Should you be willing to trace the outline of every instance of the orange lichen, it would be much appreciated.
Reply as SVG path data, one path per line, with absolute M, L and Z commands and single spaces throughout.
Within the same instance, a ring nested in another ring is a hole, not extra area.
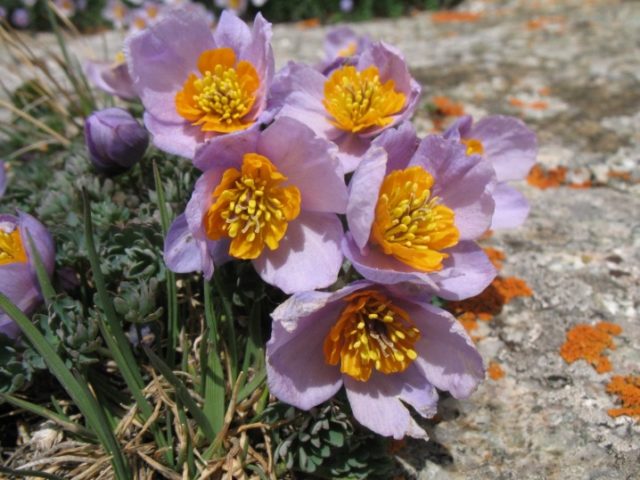
M 607 349 L 614 350 L 615 346 L 612 335 L 619 335 L 622 330 L 620 326 L 609 322 L 600 322 L 594 326 L 583 324 L 576 325 L 567 332 L 565 341 L 560 350 L 560 354 L 567 363 L 572 363 L 578 360 L 584 360 L 591 364 L 598 373 L 604 373 L 612 370 L 611 360 L 602 353 Z
M 510 303 L 513 298 L 520 297 L 528 297 L 532 296 L 533 292 L 525 281 L 517 277 L 502 277 L 498 276 L 492 283 L 492 286 L 497 290 L 498 294 L 502 297 L 504 304 Z
M 538 90 L 539 95 L 544 96 L 548 96 L 551 94 L 551 90 L 550 87 L 543 87 Z
M 449 117 L 456 117 L 464 115 L 464 109 L 462 103 L 457 103 L 445 96 L 436 96 L 432 98 L 432 105 L 433 107 L 430 114 L 434 127 L 435 131 L 439 131 L 443 130 L 445 120 Z
M 476 320 L 489 321 L 496 315 L 498 315 L 506 304 L 510 303 L 513 298 L 520 296 L 531 296 L 532 292 L 524 280 L 514 277 L 497 277 L 483 292 L 476 296 L 465 300 L 449 302 L 447 305 L 448 310 L 458 317 L 469 333 L 477 327 Z
M 497 270 L 501 270 L 503 265 L 503 261 L 505 258 L 505 253 L 497 249 L 491 247 L 487 247 L 483 249 L 489 259 Z
M 464 312 L 457 317 L 458 321 L 462 324 L 466 331 L 471 335 L 473 340 L 477 341 L 478 337 L 474 337 L 473 333 L 478 327 L 478 322 L 477 324 L 478 317 L 475 313 L 469 312 Z
M 542 101 L 535 101 L 528 104 L 528 107 L 535 110 L 545 110 L 549 108 L 548 102 Z
M 460 116 L 464 115 L 464 109 L 462 104 L 453 101 L 445 96 L 434 96 L 432 101 L 436 108 L 438 113 L 444 116 Z
M 624 415 L 635 417 L 640 423 L 640 376 L 613 376 L 606 389 L 608 393 L 617 395 L 619 400 L 622 404 L 621 408 L 608 409 L 608 414 L 612 417 L 616 417 Z
M 303 29 L 309 29 L 314 28 L 320 26 L 321 23 L 319 18 L 310 18 L 308 19 L 302 20 L 300 21 L 296 24 L 298 28 Z
M 512 97 L 510 98 L 509 99 L 509 103 L 513 106 L 521 108 L 524 108 L 526 105 L 527 104 L 523 101 L 517 98 Z
M 626 182 L 632 182 L 632 174 L 630 171 L 626 171 L 610 170 L 607 174 L 608 177 L 612 179 L 617 179 Z
M 432 21 L 435 23 L 442 23 L 465 22 L 476 22 L 481 18 L 481 14 L 476 12 L 452 11 L 440 11 L 432 14 Z
M 527 182 L 533 186 L 542 189 L 553 188 L 558 187 L 564 183 L 566 178 L 567 170 L 565 167 L 561 167 L 545 170 L 539 165 L 535 165 L 531 170 L 527 177 Z
M 491 361 L 487 369 L 487 373 L 489 377 L 493 380 L 498 380 L 504 377 L 505 373 L 501 366 L 497 362 L 493 361 Z
M 538 30 L 548 25 L 562 25 L 565 21 L 563 17 L 540 17 L 532 19 L 526 22 L 526 28 L 531 31 Z
M 527 102 L 523 100 L 514 97 L 510 97 L 508 101 L 512 106 L 523 109 L 541 110 L 545 110 L 549 108 L 548 102 L 539 100 L 535 101 Z

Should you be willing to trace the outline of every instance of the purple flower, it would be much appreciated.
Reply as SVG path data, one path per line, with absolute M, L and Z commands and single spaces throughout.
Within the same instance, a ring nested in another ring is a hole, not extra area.
M 6 296 L 21 310 L 29 316 L 40 302 L 42 298 L 33 261 L 33 252 L 29 244 L 29 234 L 33 240 L 34 245 L 42 260 L 47 273 L 51 275 L 54 268 L 55 254 L 53 241 L 49 233 L 41 223 L 31 216 L 22 212 L 18 212 L 18 216 L 0 214 L 0 292 Z M 0 333 L 12 338 L 17 338 L 20 332 L 19 328 L 7 314 L 0 309 Z
M 108 174 L 116 174 L 121 173 L 129 169 L 142 159 L 148 145 L 148 135 L 145 129 L 125 110 L 118 108 L 109 108 L 92 113 L 85 121 L 85 139 L 92 163 L 98 171 Z
M 311 128 L 316 134 L 333 142 L 338 146 L 340 159 L 346 172 L 354 171 L 362 156 L 376 136 L 411 116 L 417 105 L 421 86 L 410 76 L 407 66 L 399 52 L 384 43 L 375 43 L 365 50 L 349 65 L 343 65 L 326 76 L 309 66 L 291 62 L 278 74 L 271 92 L 271 108 L 280 117 L 285 116 L 297 119 Z
M 31 22 L 31 18 L 29 13 L 26 9 L 22 8 L 17 8 L 19 9 L 14 10 L 11 16 L 11 21 L 14 26 L 18 28 L 27 28 Z
M 63 16 L 67 17 L 71 17 L 75 14 L 76 10 L 76 6 L 74 0 L 54 0 L 54 4 L 56 8 Z
M 496 173 L 496 177 L 498 182 L 493 191 L 493 196 L 495 203 L 495 211 L 491 225 L 491 229 L 513 228 L 521 225 L 527 217 L 529 210 L 528 202 L 520 192 L 508 185 L 507 181 L 524 179 L 535 162 L 537 153 L 537 142 L 535 134 L 519 119 L 512 117 L 498 115 L 486 117 L 474 124 L 471 116 L 464 116 L 460 118 L 444 133 L 444 137 L 460 142 L 465 146 L 468 155 L 475 154 L 486 158 L 492 165 Z
M 327 75 L 337 68 L 349 62 L 352 58 L 371 46 L 373 42 L 367 37 L 359 35 L 349 27 L 341 26 L 332 29 L 326 35 L 324 44 L 325 58 L 316 68 L 325 75 Z
M 370 281 L 386 284 L 410 282 L 419 284 L 426 290 L 448 299 L 460 299 L 478 294 L 492 281 L 496 273 L 490 261 L 474 241 L 489 228 L 494 207 L 494 202 L 491 194 L 495 181 L 495 175 L 490 164 L 477 155 L 467 156 L 464 147 L 457 142 L 433 135 L 419 142 L 410 123 L 406 122 L 396 130 L 389 130 L 375 140 L 351 179 L 347 218 L 349 230 L 343 242 L 343 252 L 358 272 Z
M 288 293 L 326 287 L 336 281 L 343 259 L 340 249 L 343 229 L 337 214 L 346 212 L 347 191 L 335 152 L 335 147 L 325 140 L 317 138 L 309 128 L 292 119 L 284 118 L 275 121 L 263 131 L 252 129 L 236 135 L 216 137 L 199 150 L 193 163 L 205 172 L 197 182 L 185 212 L 174 221 L 165 242 L 164 256 L 168 267 L 178 273 L 202 271 L 207 279 L 212 276 L 215 265 L 232 258 L 251 260 L 262 279 Z
M 226 9 L 233 12 L 238 15 L 242 14 L 246 11 L 248 4 L 248 0 L 214 0 L 215 6 L 219 8 Z
M 103 10 L 102 15 L 104 19 L 109 21 L 117 28 L 122 28 L 126 23 L 128 19 L 129 15 L 129 11 L 126 5 L 122 1 L 118 0 L 108 0 L 107 4 Z
M 1 159 L 0 162 L 0 199 L 3 197 L 6 190 L 7 182 L 6 168 L 4 163 Z
M 340 0 L 340 10 L 346 13 L 351 12 L 353 8 L 353 0 Z
M 163 151 L 193 159 L 197 147 L 212 137 L 240 132 L 252 128 L 257 128 L 267 119 L 264 114 L 267 93 L 273 76 L 274 60 L 270 44 L 271 26 L 259 13 L 256 17 L 252 30 L 241 20 L 229 12 L 224 12 L 213 35 L 207 20 L 190 8 L 174 10 L 146 30 L 128 37 L 125 48 L 134 85 L 145 108 L 145 124 L 153 136 L 154 144 Z
M 267 374 L 269 389 L 280 400 L 302 409 L 307 410 L 329 399 L 344 385 L 354 416 L 360 423 L 379 434 L 399 439 L 406 435 L 426 438 L 426 433 L 412 418 L 405 404 L 412 406 L 422 417 L 432 417 L 436 412 L 438 396 L 436 389 L 447 391 L 456 398 L 467 398 L 484 377 L 483 362 L 464 328 L 447 312 L 425 302 L 407 298 L 393 289 L 362 281 L 352 284 L 336 292 L 305 292 L 294 295 L 273 312 L 273 332 L 267 346 Z
M 131 100 L 138 97 L 133 87 L 133 82 L 129 73 L 127 64 L 123 56 L 120 58 L 121 53 L 114 62 L 85 61 L 84 66 L 85 75 L 92 84 L 99 89 L 111 95 L 127 100 Z

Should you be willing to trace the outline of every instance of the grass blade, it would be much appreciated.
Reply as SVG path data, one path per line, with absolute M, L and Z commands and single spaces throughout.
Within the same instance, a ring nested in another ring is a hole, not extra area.
M 77 380 L 45 338 L 31 322 L 4 294 L 0 293 L 0 308 L 16 322 L 24 334 L 45 361 L 50 370 L 70 396 L 86 419 L 105 449 L 112 457 L 112 462 L 116 478 L 124 480 L 128 478 L 128 468 L 127 463 L 109 426 L 104 413 L 84 383 Z
M 50 305 L 56 294 L 55 290 L 51 283 L 48 273 L 47 273 L 41 258 L 40 254 L 35 245 L 30 233 L 27 232 L 30 249 L 30 253 L 32 258 L 43 297 L 46 305 Z
M 98 440 L 95 434 L 84 427 L 71 421 L 66 417 L 41 406 L 5 393 L 0 393 L 0 400 L 4 401 L 24 410 L 28 411 L 43 418 L 53 421 L 61 427 L 71 433 L 81 436 L 90 442 L 94 443 Z
M 87 252 L 93 273 L 94 280 L 98 294 L 98 298 L 102 308 L 106 322 L 99 316 L 99 326 L 103 337 L 131 392 L 145 422 L 154 413 L 151 405 L 146 399 L 142 390 L 144 382 L 128 340 L 118 319 L 112 301 L 108 294 L 105 281 L 101 271 L 93 237 L 93 230 L 90 203 L 87 192 L 83 191 L 85 238 Z M 168 445 L 167 441 L 158 428 L 154 426 L 152 430 L 159 446 L 164 447 Z
M 168 324 L 168 342 L 166 358 L 169 365 L 174 367 L 175 363 L 175 352 L 177 348 L 179 335 L 178 316 L 178 304 L 175 274 L 167 269 L 166 274 L 167 306 L 168 316 L 167 326 Z M 170 217 L 167 209 L 164 191 L 159 172 L 156 162 L 153 160 L 152 165 L 156 192 L 161 221 L 163 236 L 166 237 L 170 226 Z
M 207 439 L 212 442 L 216 435 L 210 421 L 205 415 L 202 409 L 198 406 L 185 385 L 173 372 L 152 350 L 145 346 L 144 349 L 152 364 L 175 389 L 177 397 L 189 411 Z
M 224 423 L 225 403 L 225 395 L 224 374 L 218 347 L 218 332 L 217 317 L 213 305 L 210 285 L 207 281 L 203 281 L 205 318 L 207 326 L 207 342 L 206 340 L 207 361 L 202 363 L 204 370 L 203 374 L 204 378 L 204 412 L 207 417 L 211 419 L 212 426 L 216 434 L 220 431 Z

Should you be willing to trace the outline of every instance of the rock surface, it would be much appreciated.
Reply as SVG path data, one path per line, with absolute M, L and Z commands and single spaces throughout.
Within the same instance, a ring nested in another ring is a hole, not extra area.
M 576 189 L 565 186 L 543 190 L 521 185 L 533 208 L 525 226 L 512 232 L 496 233 L 487 243 L 507 253 L 503 274 L 524 278 L 534 292 L 532 297 L 513 301 L 496 319 L 480 325 L 478 346 L 486 360 L 499 363 L 506 375 L 498 380 L 487 379 L 468 401 L 444 400 L 438 422 L 426 422 L 432 440 L 425 442 L 408 440 L 398 454 L 409 473 L 420 479 L 640 479 L 640 422 L 625 416 L 613 418 L 606 413 L 617 401 L 604 390 L 612 375 L 640 374 L 640 73 L 640 3 L 631 1 L 567 0 L 466 1 L 460 8 L 470 14 L 454 17 L 425 15 L 354 25 L 356 31 L 387 41 L 402 50 L 423 87 L 423 103 L 415 121 L 422 134 L 435 128 L 427 107 L 434 96 L 443 95 L 463 105 L 466 112 L 479 116 L 498 113 L 520 116 L 538 133 L 541 165 L 548 168 L 567 167 L 568 183 L 589 181 L 593 188 Z M 623 332 L 615 338 L 617 348 L 609 353 L 614 371 L 600 375 L 583 360 L 567 365 L 558 353 L 569 328 L 580 323 L 593 324 L 602 320 L 619 324 Z M 274 27 L 274 44 L 279 66 L 289 59 L 317 62 L 321 57 L 324 29 L 287 25 Z M 122 39 L 115 32 L 100 36 L 73 42 L 72 50 L 83 56 L 90 49 L 114 57 Z M 6 56 L 0 56 L 0 64 L 9 88 L 20 82 Z M 50 38 L 40 36 L 33 44 L 46 45 Z

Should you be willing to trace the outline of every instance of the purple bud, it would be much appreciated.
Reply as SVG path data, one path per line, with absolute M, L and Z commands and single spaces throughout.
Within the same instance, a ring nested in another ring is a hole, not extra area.
M 95 168 L 100 172 L 113 175 L 125 172 L 142 159 L 147 148 L 149 140 L 147 131 L 125 110 L 118 108 L 109 108 L 95 112 L 85 120 L 85 138 L 91 161 Z

